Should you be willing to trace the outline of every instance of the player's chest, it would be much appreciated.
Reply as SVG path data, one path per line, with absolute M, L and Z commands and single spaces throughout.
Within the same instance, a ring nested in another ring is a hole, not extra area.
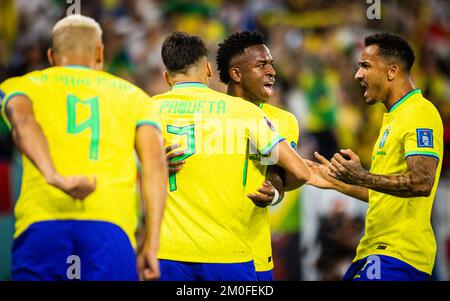
M 401 128 L 399 125 L 392 122 L 383 123 L 378 138 L 374 146 L 372 154 L 372 167 L 375 167 L 379 165 L 390 165 L 395 164 L 398 160 L 402 160 L 404 156 L 404 147 L 402 141 L 403 141 Z

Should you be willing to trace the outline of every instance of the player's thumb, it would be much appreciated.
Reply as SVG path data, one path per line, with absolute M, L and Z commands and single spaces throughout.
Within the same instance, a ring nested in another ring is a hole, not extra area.
M 355 160 L 359 157 L 350 149 L 345 149 L 340 151 L 342 154 L 347 155 L 350 159 L 351 160 Z

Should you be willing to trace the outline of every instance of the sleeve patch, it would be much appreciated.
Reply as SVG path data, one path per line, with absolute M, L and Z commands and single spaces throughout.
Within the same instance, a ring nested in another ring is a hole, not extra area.
M 421 129 L 416 129 L 417 139 L 417 147 L 428 148 L 433 148 L 433 131 L 432 129 L 420 128 Z
M 0 110 L 2 106 L 2 101 L 5 96 L 5 94 L 1 89 L 0 92 Z
M 270 121 L 265 115 L 264 118 L 267 124 L 271 131 L 275 132 L 275 128 L 274 127 Z
M 292 140 L 290 144 L 291 146 L 294 150 L 297 150 L 297 144 L 293 141 Z

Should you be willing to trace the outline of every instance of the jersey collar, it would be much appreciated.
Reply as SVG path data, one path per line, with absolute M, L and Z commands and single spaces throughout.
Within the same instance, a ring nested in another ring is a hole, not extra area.
M 398 101 L 394 103 L 394 104 L 390 109 L 388 113 L 392 113 L 395 110 L 408 99 L 413 95 L 416 94 L 421 93 L 421 90 L 417 88 L 409 92 L 398 100 Z
M 79 69 L 89 69 L 89 70 L 92 68 L 82 65 L 64 65 L 66 66 L 62 66 L 66 68 Z
M 178 82 L 180 83 L 176 83 L 172 88 L 172 90 L 174 90 L 182 88 L 209 88 L 206 84 L 199 82 Z

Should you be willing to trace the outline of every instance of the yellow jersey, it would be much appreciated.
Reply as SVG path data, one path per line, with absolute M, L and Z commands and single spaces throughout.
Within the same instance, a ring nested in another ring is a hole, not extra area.
M 14 237 L 17 237 L 33 223 L 48 220 L 96 220 L 110 222 L 119 226 L 125 231 L 134 247 L 136 246 L 134 234 L 137 226 L 136 176 L 137 172 L 134 147 L 136 127 L 142 124 L 159 125 L 153 121 L 152 113 L 148 107 L 149 97 L 140 89 L 126 81 L 102 71 L 97 71 L 81 66 L 51 67 L 50 68 L 7 80 L 1 84 L 0 88 L 5 95 L 2 102 L 2 114 L 5 120 L 9 124 L 4 111 L 7 103 L 12 96 L 23 93 L 31 100 L 35 117 L 47 139 L 51 156 L 57 171 L 63 175 L 84 175 L 97 177 L 96 190 L 83 201 L 76 200 L 59 190 L 47 184 L 44 178 L 30 160 L 23 156 L 23 174 L 20 196 L 15 208 L 16 225 Z
M 151 103 L 153 110 L 159 113 L 159 119 L 166 145 L 178 144 L 187 152 L 180 160 L 186 159 L 186 163 L 178 173 L 169 175 L 169 191 L 161 228 L 161 238 L 158 258 L 186 262 L 217 263 L 235 263 L 251 261 L 253 257 L 249 245 L 248 221 L 253 203 L 243 195 L 245 178 L 247 173 L 247 140 L 251 141 L 261 153 L 268 154 L 283 138 L 276 132 L 263 112 L 256 106 L 250 102 L 215 91 L 200 83 L 179 83 L 170 91 L 153 97 Z
M 249 224 L 250 238 L 250 242 L 256 270 L 257 272 L 266 271 L 273 269 L 273 263 L 271 242 L 270 219 L 269 207 L 262 208 L 253 205 Z M 269 104 L 260 104 L 260 108 L 264 111 L 274 126 L 292 147 L 296 149 L 299 136 L 299 128 L 297 119 L 293 114 L 276 107 Z M 261 153 L 249 154 L 249 166 L 247 172 L 247 180 L 244 197 L 249 193 L 255 193 L 265 180 L 268 165 L 261 165 Z M 252 201 L 247 198 L 250 203 Z
M 436 171 L 435 183 L 429 197 L 415 197 L 403 198 L 369 190 L 369 207 L 366 218 L 365 233 L 358 246 L 355 261 L 373 254 L 392 256 L 409 264 L 421 271 L 430 274 L 433 268 L 436 250 L 436 243 L 432 227 L 430 222 L 432 206 L 439 180 L 443 154 L 443 124 L 437 109 L 427 100 L 423 97 L 419 89 L 414 89 L 398 101 L 384 116 L 380 133 L 372 154 L 372 160 L 371 173 L 384 175 L 405 173 L 407 169 L 406 157 L 415 155 L 435 157 L 440 162 Z

